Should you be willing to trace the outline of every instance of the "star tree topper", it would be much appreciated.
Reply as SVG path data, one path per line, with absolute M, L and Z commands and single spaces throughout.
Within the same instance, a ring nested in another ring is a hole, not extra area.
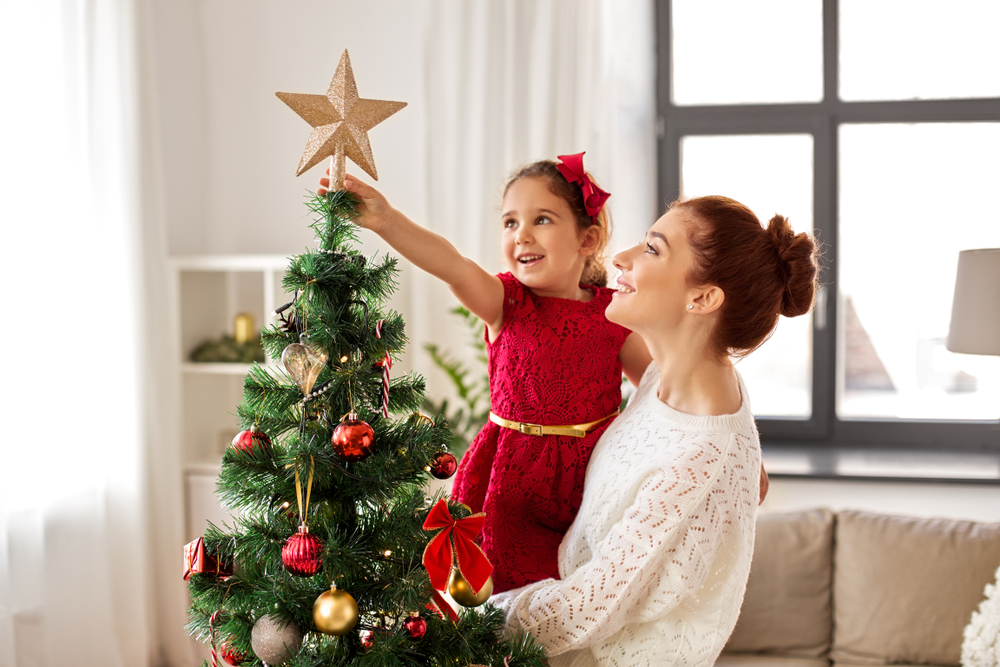
M 347 49 L 344 50 L 326 96 L 277 92 L 277 96 L 313 127 L 296 173 L 297 177 L 327 157 L 333 158 L 330 178 L 331 190 L 343 189 L 346 155 L 374 179 L 378 179 L 367 131 L 404 107 L 405 102 L 364 99 L 359 97 Z

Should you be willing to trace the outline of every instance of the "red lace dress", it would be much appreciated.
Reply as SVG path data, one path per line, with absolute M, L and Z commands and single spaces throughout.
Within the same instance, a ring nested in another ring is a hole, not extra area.
M 618 354 L 630 330 L 608 321 L 603 314 L 614 290 L 589 286 L 597 294 L 588 302 L 534 295 L 509 273 L 499 275 L 504 287 L 503 324 L 495 342 L 487 342 L 492 412 L 508 420 L 548 425 L 584 424 L 612 414 L 620 405 L 622 368 Z M 494 592 L 502 592 L 547 578 L 558 578 L 557 549 L 580 507 L 587 463 L 594 445 L 611 420 L 606 421 L 582 438 L 555 435 L 529 436 L 487 421 L 461 461 L 453 486 L 452 498 L 487 514 L 481 546 L 493 565 Z

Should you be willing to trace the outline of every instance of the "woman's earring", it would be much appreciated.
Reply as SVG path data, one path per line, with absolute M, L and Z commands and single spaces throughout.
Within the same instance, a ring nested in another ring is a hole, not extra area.
M 692 305 L 694 304 L 687 304 L 686 308 L 688 309 L 686 310 L 692 310 L 694 306 Z

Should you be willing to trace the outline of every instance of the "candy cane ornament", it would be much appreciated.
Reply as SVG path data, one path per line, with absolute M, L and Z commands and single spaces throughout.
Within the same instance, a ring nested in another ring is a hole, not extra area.
M 389 411 L 388 407 L 389 401 L 390 372 L 392 365 L 392 359 L 388 350 L 386 350 L 384 359 L 377 363 L 382 368 L 382 390 L 381 411 L 384 418 L 389 417 Z M 385 321 L 384 319 L 380 319 L 377 323 L 375 329 L 376 337 L 382 339 L 382 327 Z

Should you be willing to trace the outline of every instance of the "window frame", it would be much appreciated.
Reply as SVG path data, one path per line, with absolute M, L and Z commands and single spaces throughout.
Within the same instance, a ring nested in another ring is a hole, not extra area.
M 764 451 L 803 451 L 821 458 L 842 450 L 875 449 L 901 454 L 928 453 L 959 453 L 982 454 L 993 462 L 1000 453 L 1000 420 L 964 421 L 881 419 L 840 419 L 836 413 L 838 299 L 837 294 L 838 238 L 838 130 L 843 124 L 966 122 L 1000 122 L 1000 98 L 846 102 L 838 99 L 839 0 L 823 0 L 823 98 L 820 102 L 728 105 L 678 106 L 671 101 L 671 0 L 655 0 L 655 27 L 657 38 L 658 188 L 661 203 L 673 201 L 680 195 L 682 139 L 687 136 L 810 134 L 813 138 L 814 227 L 823 251 L 821 286 L 813 321 L 812 408 L 810 419 L 757 418 Z M 836 477 L 835 466 L 817 477 Z M 946 475 L 942 481 L 956 481 Z

